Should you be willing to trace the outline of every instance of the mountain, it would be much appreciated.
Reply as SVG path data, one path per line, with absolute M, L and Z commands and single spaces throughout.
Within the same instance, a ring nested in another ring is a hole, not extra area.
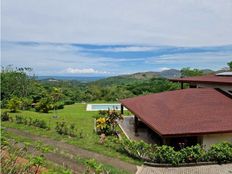
M 159 76 L 156 72 L 140 72 L 138 73 L 126 75 L 122 75 L 109 77 L 104 79 L 96 80 L 98 81 L 91 82 L 91 84 L 103 86 L 106 86 L 114 84 L 120 85 L 132 83 L 137 82 L 148 80 Z
M 168 78 L 177 78 L 181 76 L 181 74 L 180 70 L 174 69 L 167 69 L 169 70 L 164 70 L 160 72 L 155 72 L 151 71 L 145 72 L 140 72 L 132 74 L 122 75 L 115 76 L 109 77 L 94 77 L 96 76 L 91 77 L 87 77 L 81 76 L 83 77 L 73 76 L 38 76 L 37 79 L 42 81 L 53 82 L 67 80 L 78 81 L 81 83 L 88 83 L 102 86 L 106 86 L 114 84 L 121 85 L 131 83 L 144 81 L 149 80 L 153 78 L 159 77 Z M 215 72 L 209 69 L 202 69 L 203 73 L 206 74 L 210 74 Z
M 213 70 L 209 69 L 202 69 L 203 73 L 206 74 L 210 74 L 215 73 Z
M 166 70 L 159 72 L 151 72 L 153 71 L 145 72 L 140 72 L 132 74 L 124 75 L 115 76 L 102 79 L 92 82 L 92 84 L 103 86 L 106 86 L 114 84 L 120 85 L 127 84 L 131 83 L 144 81 L 149 80 L 153 78 L 160 77 L 169 78 L 180 77 L 180 71 L 175 69 L 169 69 L 171 70 Z
M 159 77 L 168 78 L 176 78 L 181 77 L 181 73 L 180 70 L 174 69 L 170 69 L 168 70 L 164 70 L 160 72 L 151 72 L 153 71 L 145 72 L 140 72 L 132 74 L 115 76 L 102 79 L 92 82 L 89 83 L 102 86 L 106 86 L 114 84 L 120 85 L 127 84 L 131 83 L 144 81 L 149 80 L 153 78 Z M 215 72 L 209 69 L 202 69 L 203 73 L 206 74 L 210 74 Z
M 168 78 L 177 78 L 181 76 L 181 74 L 180 70 L 172 69 L 168 69 L 170 70 L 165 70 L 158 73 L 161 77 Z

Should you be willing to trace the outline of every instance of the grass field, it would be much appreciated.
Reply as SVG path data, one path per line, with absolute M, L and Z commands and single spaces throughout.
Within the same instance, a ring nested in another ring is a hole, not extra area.
M 32 111 L 20 111 L 17 113 L 10 113 L 11 116 L 20 115 L 27 117 L 37 118 L 41 120 L 45 120 L 50 126 L 52 130 L 45 130 L 40 128 L 36 128 L 31 126 L 26 126 L 21 124 L 17 124 L 14 122 L 2 122 L 2 127 L 11 127 L 27 131 L 31 133 L 48 137 L 58 140 L 61 140 L 66 142 L 88 150 L 97 152 L 111 157 L 118 158 L 125 161 L 137 164 L 141 164 L 141 162 L 133 160 L 133 159 L 123 154 L 122 154 L 111 148 L 108 148 L 103 145 L 99 144 L 99 136 L 93 131 L 94 125 L 94 116 L 98 114 L 98 112 L 86 112 L 86 104 L 75 104 L 73 105 L 68 105 L 63 109 L 56 111 L 56 115 L 58 115 L 58 118 L 53 118 L 54 114 L 53 111 L 47 113 L 40 113 Z M 63 121 L 70 123 L 74 123 L 76 125 L 78 133 L 83 132 L 83 139 L 78 136 L 74 138 L 71 138 L 68 136 L 59 135 L 59 134 L 55 132 L 54 128 L 57 121 Z M 4 111 L 6 110 L 2 110 L 2 112 Z

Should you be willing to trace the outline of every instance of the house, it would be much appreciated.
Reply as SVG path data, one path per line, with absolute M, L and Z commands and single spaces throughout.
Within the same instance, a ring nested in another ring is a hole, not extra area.
M 171 81 L 183 83 L 189 83 L 191 88 L 146 95 L 121 100 L 122 112 L 124 107 L 125 107 L 134 114 L 134 129 L 136 134 L 140 123 L 146 125 L 148 129 L 152 130 L 152 137 L 155 138 L 158 144 L 167 144 L 179 148 L 185 146 L 197 144 L 201 144 L 207 148 L 212 144 L 222 141 L 228 141 L 232 142 L 232 93 L 231 95 L 232 87 L 232 75 L 214 75 L 198 77 L 171 79 Z
M 231 89 L 232 83 L 232 72 L 225 72 L 223 73 L 219 73 L 215 75 L 211 75 L 192 77 L 178 78 L 174 79 L 170 79 L 170 81 L 176 82 L 180 82 L 183 90 L 183 83 L 187 83 L 193 88 L 216 88 L 224 90 L 230 90 L 231 94 L 232 93 Z

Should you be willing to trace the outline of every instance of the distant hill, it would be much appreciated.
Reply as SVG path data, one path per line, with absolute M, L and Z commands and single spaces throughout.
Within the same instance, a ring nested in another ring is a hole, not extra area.
M 160 72 L 155 72 L 151 71 L 145 72 L 140 72 L 132 74 L 122 75 L 115 76 L 109 77 L 86 77 L 66 76 L 38 76 L 37 79 L 38 80 L 49 82 L 53 82 L 66 80 L 73 81 L 78 81 L 81 83 L 86 83 L 98 85 L 102 86 L 106 86 L 114 84 L 119 85 L 127 84 L 131 83 L 144 81 L 149 80 L 153 78 L 159 77 L 168 78 L 177 78 L 181 76 L 181 74 L 180 70 L 174 69 L 170 69 L 168 70 L 164 70 Z M 204 74 L 210 74 L 215 72 L 209 69 L 203 69 Z
M 156 72 L 140 72 L 136 73 L 127 75 L 121 75 L 127 78 L 137 79 L 140 80 L 145 80 L 153 78 L 158 76 L 159 74 Z
M 79 81 L 83 83 L 86 83 L 94 81 L 105 78 L 107 77 L 86 77 L 70 76 L 39 76 L 35 79 L 43 81 L 51 81 L 49 82 L 53 81 L 66 80 L 75 80 Z
M 103 79 L 98 80 L 94 82 L 91 83 L 93 84 L 103 86 L 105 86 L 115 84 L 120 85 L 127 84 L 131 83 L 144 81 L 149 80 L 156 77 L 162 77 L 167 78 L 176 77 L 180 77 L 180 72 L 179 70 L 171 69 L 170 70 L 166 70 L 159 72 L 151 72 L 153 71 L 145 72 L 140 72 L 132 74 L 124 75 L 122 75 L 110 77 Z
M 203 73 L 206 74 L 210 74 L 215 73 L 213 70 L 209 69 L 202 69 Z
M 181 76 L 181 74 L 180 70 L 172 69 L 168 69 L 170 70 L 165 70 L 158 73 L 161 77 L 170 78 L 175 78 L 176 77 L 177 78 Z
M 138 82 L 151 79 L 158 76 L 155 72 L 144 72 L 140 73 L 137 73 L 128 75 L 124 75 L 114 76 L 103 79 L 101 79 L 90 83 L 93 84 L 102 86 L 106 86 L 114 84 L 120 85 L 127 84 L 131 83 Z
M 156 77 L 171 78 L 177 78 L 181 76 L 181 74 L 180 70 L 174 69 L 170 69 L 168 70 L 164 70 L 160 72 L 151 72 L 153 71 L 145 72 L 140 72 L 132 74 L 115 76 L 102 79 L 92 82 L 89 83 L 102 86 L 106 86 L 114 84 L 120 85 L 127 84 L 131 83 L 144 81 L 149 80 Z M 209 69 L 203 69 L 204 74 L 210 74 L 215 72 Z

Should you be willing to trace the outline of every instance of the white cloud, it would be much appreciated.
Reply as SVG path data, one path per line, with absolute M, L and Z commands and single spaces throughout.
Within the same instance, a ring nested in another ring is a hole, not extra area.
M 4 66 L 12 64 L 18 67 L 29 67 L 33 68 L 36 75 L 72 75 L 85 73 L 88 74 L 121 74 L 131 72 L 151 71 L 162 70 L 169 68 L 175 68 L 180 69 L 187 66 L 197 68 L 210 68 L 216 70 L 226 66 L 226 62 L 232 61 L 232 53 L 231 46 L 222 47 L 196 48 L 192 51 L 192 48 L 174 47 L 161 47 L 161 49 L 156 51 L 148 51 L 144 54 L 137 55 L 134 51 L 128 51 L 129 54 L 125 54 L 120 51 L 111 53 L 100 49 L 96 51 L 97 46 L 91 46 L 95 48 L 91 50 L 89 45 L 85 46 L 74 46 L 69 44 L 47 43 L 26 43 L 2 42 L 2 55 L 1 64 Z M 121 45 L 120 47 L 127 49 L 129 47 Z M 148 47 L 150 46 L 137 46 L 139 45 L 130 47 Z M 195 50 L 200 52 L 190 52 Z M 111 47 L 109 45 L 105 47 Z M 210 52 L 205 52 L 207 50 Z
M 119 43 L 167 45 L 192 46 L 232 44 L 232 0 L 190 0 L 186 1 L 182 0 L 149 0 L 145 1 L 137 0 L 118 0 L 116 1 L 102 0 L 97 1 L 93 0 L 59 0 L 58 4 L 56 0 L 19 0 L 4 0 L 2 3 L 2 36 L 4 40 L 21 41 L 37 41 L 75 43 L 90 43 L 94 44 L 105 43 Z
M 64 73 L 77 74 L 108 74 L 108 72 L 104 71 L 99 71 L 92 68 L 86 68 L 82 69 L 76 68 L 67 68 L 64 72 Z
M 170 70 L 171 68 L 166 67 L 163 67 L 159 68 L 159 71 Z
M 173 68 L 181 69 L 183 67 L 188 67 L 204 69 L 208 68 L 210 69 L 217 70 L 222 68 L 223 67 L 227 66 L 226 63 L 232 60 L 232 49 L 231 51 L 226 53 L 224 52 L 210 52 L 190 53 L 185 53 L 173 54 L 165 55 L 149 58 L 146 61 L 147 64 L 151 64 L 163 66 L 170 66 Z
M 147 46 L 125 46 L 123 47 L 116 47 L 110 48 L 100 49 L 101 51 L 105 51 L 109 52 L 107 51 L 116 52 L 132 52 L 147 51 L 151 51 L 159 49 L 159 47 Z

